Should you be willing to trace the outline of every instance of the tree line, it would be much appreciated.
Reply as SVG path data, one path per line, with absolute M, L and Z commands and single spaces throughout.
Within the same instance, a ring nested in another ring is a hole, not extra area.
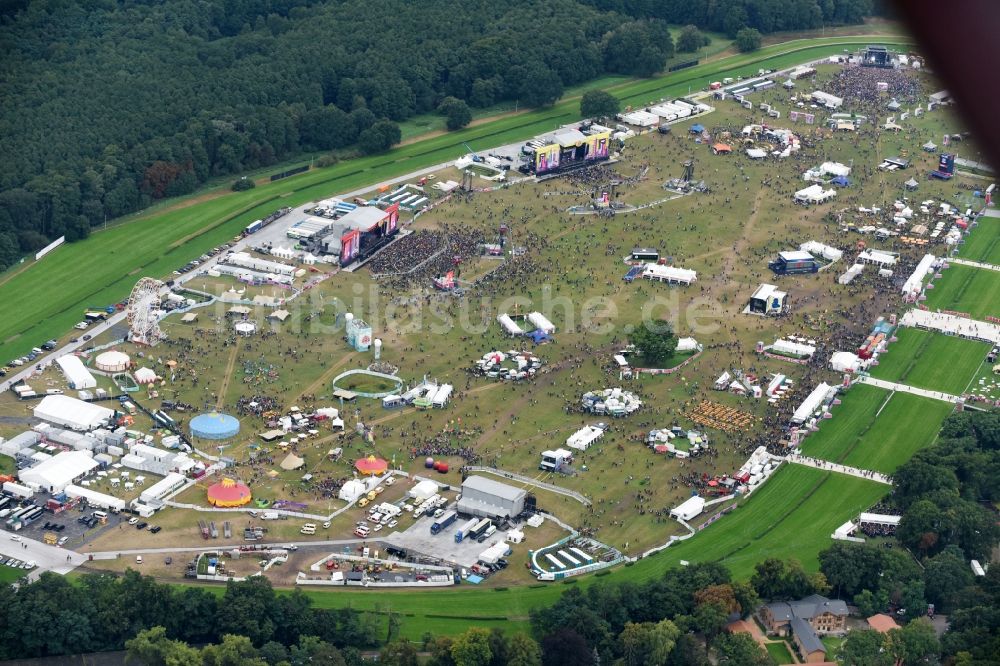
M 514 101 L 529 107 L 553 103 L 565 89 L 608 72 L 647 77 L 661 71 L 675 50 L 667 21 L 720 30 L 719 3 L 644 3 L 573 0 L 513 0 L 503 3 L 387 0 L 383 2 L 296 0 L 180 0 L 168 3 L 140 3 L 111 0 L 76 3 L 50 1 L 5 3 L 0 10 L 0 59 L 2 70 L 0 121 L 5 160 L 0 161 L 0 270 L 62 234 L 71 242 L 86 237 L 94 226 L 140 209 L 160 198 L 188 194 L 210 179 L 272 165 L 310 151 L 381 152 L 400 140 L 399 121 L 440 109 L 452 130 L 471 121 L 471 110 Z M 867 0 L 825 0 L 819 3 L 788 0 L 788 6 L 819 6 L 826 21 L 857 22 L 868 12 Z M 780 12 L 775 29 L 812 27 L 810 12 Z M 770 30 L 761 17 L 762 2 L 744 1 L 745 24 Z M 695 50 L 704 38 L 690 29 L 681 35 L 681 48 Z
M 304 636 L 329 643 L 332 648 L 349 653 L 376 647 L 398 633 L 399 617 L 390 613 L 387 621 L 377 614 L 346 609 L 320 609 L 312 607 L 310 598 L 297 589 L 289 594 L 276 595 L 267 578 L 258 576 L 239 582 L 230 582 L 221 596 L 206 588 L 182 587 L 159 583 L 130 569 L 124 575 L 87 574 L 74 581 L 46 571 L 35 582 L 0 586 L 0 660 L 19 658 L 46 657 L 126 649 L 126 642 L 146 630 L 161 626 L 163 639 L 197 645 L 222 642 L 226 635 L 241 636 L 258 648 L 272 641 L 287 646 L 297 645 Z

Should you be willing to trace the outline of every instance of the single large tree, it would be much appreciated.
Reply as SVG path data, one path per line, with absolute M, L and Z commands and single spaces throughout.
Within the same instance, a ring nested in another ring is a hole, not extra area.
M 602 90 L 591 90 L 584 93 L 581 98 L 580 107 L 581 116 L 585 118 L 613 117 L 620 111 L 620 102 L 614 95 Z
M 468 104 L 463 100 L 450 96 L 441 101 L 438 107 L 438 113 L 446 117 L 446 126 L 448 130 L 455 130 L 467 126 L 472 120 L 472 114 Z
M 670 325 L 665 322 L 654 322 L 640 325 L 630 334 L 630 339 L 645 363 L 652 367 L 663 367 L 675 352 L 677 347 L 677 338 Z
M 398 125 L 386 119 L 382 119 L 375 122 L 371 127 L 361 132 L 358 142 L 360 149 L 366 154 L 372 154 L 386 151 L 401 140 L 401 131 Z
M 703 46 L 707 45 L 710 41 L 695 25 L 686 25 L 681 31 L 676 40 L 676 49 L 678 52 L 687 53 L 695 52 Z
M 736 44 L 738 49 L 742 52 L 749 52 L 759 49 L 761 45 L 761 34 L 756 28 L 743 28 L 736 33 Z

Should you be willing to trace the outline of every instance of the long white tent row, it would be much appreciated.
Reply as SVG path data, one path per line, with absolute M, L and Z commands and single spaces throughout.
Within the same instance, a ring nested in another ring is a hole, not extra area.
M 67 354 L 57 358 L 56 363 L 64 375 L 70 388 L 77 390 L 81 390 L 95 388 L 97 385 L 96 379 L 84 365 L 80 358 L 71 354 Z
M 655 280 L 672 284 L 688 285 L 697 280 L 697 273 L 693 270 L 650 263 L 645 266 L 642 275 L 643 279 Z
M 273 261 L 257 258 L 245 252 L 236 252 L 227 257 L 222 261 L 231 265 L 244 267 L 256 271 L 266 273 L 273 273 L 279 275 L 293 275 L 297 270 L 295 266 Z
M 30 469 L 22 470 L 19 474 L 20 481 L 29 486 L 43 489 L 48 493 L 57 494 L 63 491 L 66 487 L 85 476 L 100 465 L 89 452 L 75 451 L 64 451 L 41 462 Z
M 857 263 L 876 265 L 882 267 L 894 266 L 898 261 L 898 254 L 872 249 L 866 249 L 859 254 L 857 258 Z
M 497 320 L 504 329 L 507 334 L 513 336 L 519 336 L 524 334 L 524 330 L 506 313 L 498 315 Z
M 913 300 L 919 295 L 923 288 L 923 281 L 934 271 L 936 259 L 934 255 L 929 254 L 925 254 L 912 273 L 905 282 L 902 288 L 902 295 L 906 298 Z
M 551 334 L 555 332 L 556 328 L 552 322 L 540 312 L 532 312 L 527 315 L 528 321 L 538 329 L 547 334 Z
M 820 255 L 825 259 L 832 261 L 838 261 L 843 257 L 843 252 L 838 249 L 816 241 L 808 241 L 799 245 L 799 250 L 808 252 L 814 256 Z
M 706 500 L 702 497 L 696 495 L 691 497 L 681 504 L 670 511 L 671 516 L 679 520 L 688 521 L 698 516 L 704 509 Z
M 809 358 L 815 354 L 816 348 L 814 345 L 805 344 L 783 339 L 778 339 L 771 345 L 770 350 L 774 353 L 802 358 Z
M 831 390 L 831 385 L 821 381 L 803 401 L 793 414 L 791 421 L 795 424 L 800 424 L 804 423 L 812 417 L 814 413 L 825 401 Z
M 65 489 L 65 493 L 68 497 L 73 498 L 80 497 L 86 500 L 91 507 L 95 507 L 120 511 L 126 509 L 126 502 L 122 499 L 114 497 L 110 495 L 76 485 L 68 485 Z

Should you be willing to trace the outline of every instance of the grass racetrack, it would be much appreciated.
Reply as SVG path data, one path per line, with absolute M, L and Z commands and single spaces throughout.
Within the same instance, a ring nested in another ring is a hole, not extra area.
M 876 378 L 897 382 L 916 387 L 958 395 L 964 392 L 978 372 L 990 348 L 989 344 L 914 328 L 901 328 L 896 333 L 897 341 L 889 344 L 887 352 L 879 356 L 879 364 L 871 369 L 871 375 Z
M 907 393 L 895 392 L 879 416 L 850 450 L 841 462 L 850 466 L 891 474 L 917 451 L 930 445 L 935 440 L 944 420 L 954 409 L 953 404 Z
M 832 408 L 833 418 L 821 421 L 818 431 L 808 434 L 801 447 L 803 454 L 811 457 L 838 462 L 842 459 L 870 425 L 878 412 L 890 395 L 890 391 L 864 384 L 855 384 L 842 398 L 842 403 Z
M 140 276 L 165 277 L 178 267 L 239 233 L 250 222 L 282 206 L 292 206 L 366 186 L 373 186 L 385 180 L 455 159 L 465 152 L 464 142 L 477 151 L 524 140 L 579 118 L 579 101 L 573 98 L 546 108 L 507 116 L 497 120 L 405 145 L 380 155 L 358 158 L 250 190 L 152 214 L 96 234 L 84 241 L 62 246 L 39 262 L 12 268 L 0 281 L 0 360 L 19 356 L 42 341 L 65 334 L 89 306 L 107 305 L 124 299 Z M 796 40 L 763 48 L 753 53 L 736 55 L 652 79 L 632 81 L 608 89 L 626 104 L 641 104 L 667 96 L 683 95 L 703 87 L 713 78 L 754 74 L 759 68 L 782 68 L 869 44 L 876 36 Z M 877 36 L 878 41 L 887 45 L 908 43 L 906 36 Z
M 864 384 L 855 384 L 843 398 L 842 404 L 833 408 L 833 418 L 821 422 L 818 431 L 809 435 L 803 443 L 802 450 L 805 455 L 851 466 L 890 474 L 917 451 L 933 443 L 943 421 L 954 409 L 950 403 L 901 392 L 894 392 Z
M 955 264 L 951 264 L 941 279 L 934 281 L 934 288 L 927 291 L 927 299 L 924 303 L 928 308 L 954 311 L 968 313 L 972 318 L 982 320 L 987 316 L 1000 317 L 1000 272 Z
M 975 227 L 960 248 L 959 257 L 968 260 L 1000 265 L 1000 218 L 982 216 Z

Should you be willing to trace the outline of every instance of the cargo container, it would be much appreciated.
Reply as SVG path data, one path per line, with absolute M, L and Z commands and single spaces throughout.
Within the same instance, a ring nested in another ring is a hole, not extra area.
M 430 529 L 432 534 L 437 534 L 457 520 L 458 516 L 455 511 L 447 511 L 433 522 Z

